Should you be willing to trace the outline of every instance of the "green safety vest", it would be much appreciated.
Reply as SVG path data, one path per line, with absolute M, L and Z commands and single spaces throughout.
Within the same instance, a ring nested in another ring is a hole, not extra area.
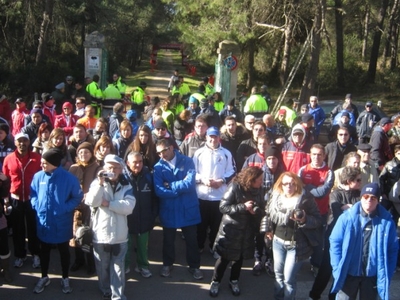
M 137 87 L 135 91 L 134 92 L 131 97 L 131 101 L 136 104 L 139 105 L 143 104 L 144 100 L 145 94 L 144 90 L 140 87 Z
M 120 94 L 125 94 L 125 93 L 127 86 L 126 84 L 121 81 L 121 77 L 120 77 L 112 84 L 119 90 Z
M 93 81 L 88 86 L 87 84 L 86 90 L 90 95 L 90 96 L 96 100 L 97 101 L 92 101 L 95 102 L 99 101 L 103 99 L 103 95 L 102 91 L 99 87 L 98 83 L 97 83 Z
M 104 99 L 121 99 L 121 94 L 119 89 L 118 91 L 118 87 L 117 89 L 114 84 L 108 84 L 107 88 L 103 91 Z
M 220 112 L 222 109 L 223 111 L 223 109 L 225 105 L 226 104 L 222 101 L 219 102 L 215 101 L 214 103 L 214 107 L 216 111 Z
M 214 94 L 215 92 L 214 87 L 210 84 L 208 83 L 205 87 L 205 92 L 206 96 L 209 96 Z
M 254 94 L 250 96 L 246 102 L 244 109 L 244 113 L 263 112 L 267 112 L 268 110 L 268 106 L 265 100 L 262 96 L 257 94 Z

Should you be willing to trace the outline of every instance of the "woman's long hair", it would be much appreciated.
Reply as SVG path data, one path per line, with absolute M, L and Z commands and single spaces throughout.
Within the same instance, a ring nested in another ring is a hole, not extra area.
M 67 153 L 66 136 L 64 131 L 60 128 L 56 128 L 51 131 L 48 142 L 48 147 L 49 149 L 53 148 L 57 148 L 61 150 L 64 156 L 64 158 Z M 57 146 L 53 144 L 53 139 L 56 138 L 60 137 L 61 135 L 63 138 L 63 144 L 59 147 L 55 147 Z
M 252 166 L 243 170 L 235 177 L 234 181 L 238 183 L 245 191 L 249 191 L 252 187 L 252 183 L 263 174 L 263 172 L 261 168 Z
M 154 166 L 155 160 L 154 156 L 155 152 L 155 146 L 152 137 L 151 129 L 146 125 L 144 124 L 139 127 L 139 128 L 135 137 L 135 138 L 131 144 L 129 145 L 125 155 L 125 159 L 129 153 L 135 151 L 141 153 L 145 159 L 147 159 L 151 168 Z M 148 140 L 146 144 L 142 144 L 140 141 L 139 136 L 141 131 L 145 132 L 148 136 Z

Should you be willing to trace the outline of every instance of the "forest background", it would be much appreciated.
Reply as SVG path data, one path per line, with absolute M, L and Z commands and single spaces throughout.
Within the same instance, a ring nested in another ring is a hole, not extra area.
M 0 90 L 11 99 L 20 96 L 32 97 L 34 92 L 53 91 L 55 85 L 69 75 L 79 78 L 83 77 L 85 35 L 97 30 L 105 35 L 109 60 L 109 70 L 126 77 L 138 72 L 142 64 L 149 61 L 152 43 L 183 43 L 185 52 L 204 74 L 212 74 L 217 56 L 218 44 L 224 40 L 233 40 L 239 44 L 241 50 L 239 69 L 240 91 L 256 84 L 267 84 L 273 96 L 277 97 L 285 86 L 290 73 L 298 58 L 304 53 L 289 90 L 288 96 L 298 98 L 304 103 L 312 93 L 324 97 L 340 99 L 347 93 L 351 93 L 359 99 L 382 100 L 387 107 L 398 110 L 400 70 L 398 65 L 399 9 L 400 0 L 181 0 L 29 0 L 0 0 Z

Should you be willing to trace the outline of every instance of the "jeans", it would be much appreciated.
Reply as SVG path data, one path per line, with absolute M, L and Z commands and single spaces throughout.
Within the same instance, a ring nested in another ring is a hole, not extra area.
M 275 272 L 274 295 L 276 300 L 291 300 L 295 299 L 296 289 L 296 277 L 302 265 L 303 261 L 296 262 L 296 245 L 291 245 L 290 242 L 285 242 L 278 238 L 274 236 L 273 243 L 274 271 Z
M 99 287 L 103 294 L 110 293 L 112 294 L 112 299 L 120 299 L 125 300 L 126 296 L 124 295 L 125 281 L 125 270 L 124 261 L 128 246 L 126 241 L 125 243 L 111 245 L 107 244 L 98 244 L 94 243 L 93 247 L 94 247 L 95 264 L 98 277 L 99 281 Z M 119 244 L 119 252 L 113 251 L 113 249 L 108 249 L 111 247 L 118 247 Z

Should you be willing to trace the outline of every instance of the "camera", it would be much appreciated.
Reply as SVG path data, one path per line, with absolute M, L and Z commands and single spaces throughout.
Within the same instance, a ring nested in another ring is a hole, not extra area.
M 255 214 L 261 214 L 261 209 L 257 204 L 253 202 L 253 210 Z
M 300 209 L 295 209 L 293 212 L 293 216 L 297 219 L 303 219 L 305 215 L 304 211 Z
M 7 216 L 11 214 L 13 208 L 10 204 L 9 206 L 7 206 L 4 212 L 5 215 Z
M 100 176 L 100 177 L 109 178 L 114 178 L 115 174 L 116 173 L 110 172 L 103 172 L 105 173 L 101 173 Z

